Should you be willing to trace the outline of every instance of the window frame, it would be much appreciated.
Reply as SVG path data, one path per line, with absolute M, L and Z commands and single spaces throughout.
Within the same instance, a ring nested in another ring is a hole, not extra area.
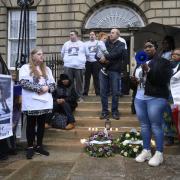
M 13 41 L 17 41 L 18 43 L 19 35 L 19 26 L 18 29 L 18 38 L 13 38 L 10 33 L 11 33 L 11 13 L 14 12 L 19 12 L 19 16 L 21 12 L 21 9 L 9 9 L 8 12 L 8 39 L 7 37 L 8 42 L 7 44 L 8 46 L 7 51 L 8 49 L 7 56 L 7 61 L 8 69 L 13 70 L 15 70 L 15 66 L 12 66 L 11 63 L 11 49 L 12 43 Z M 30 37 L 30 40 L 35 41 L 35 46 L 36 46 L 37 30 L 37 11 L 34 7 L 33 9 L 29 9 L 29 13 L 30 12 L 34 11 L 36 15 L 35 20 L 34 22 L 36 23 L 35 26 L 35 35 L 34 37 Z M 20 15 L 19 17 L 19 22 L 20 20 Z M 31 30 L 31 28 L 28 29 Z M 34 16 L 33 17 L 34 19 Z M 31 48 L 31 45 L 30 46 Z

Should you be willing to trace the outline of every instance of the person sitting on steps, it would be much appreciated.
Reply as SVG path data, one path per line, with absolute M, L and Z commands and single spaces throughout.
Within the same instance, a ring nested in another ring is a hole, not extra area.
M 71 129 L 75 128 L 75 119 L 73 115 L 73 112 L 77 106 L 78 95 L 77 95 L 73 86 L 70 79 L 69 79 L 68 75 L 64 74 L 61 74 L 57 84 L 57 86 L 54 92 L 53 93 L 54 104 L 53 111 L 55 113 L 62 113 L 66 115 L 68 120 L 67 125 L 65 129 L 67 130 L 71 130 Z

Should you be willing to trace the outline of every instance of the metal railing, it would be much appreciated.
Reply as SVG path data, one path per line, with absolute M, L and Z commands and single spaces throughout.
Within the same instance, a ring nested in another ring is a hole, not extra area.
M 61 58 L 59 53 L 54 53 L 50 55 L 46 55 L 45 60 L 46 64 L 52 71 L 53 76 L 56 82 L 58 81 L 56 80 L 58 80 L 61 73 L 63 73 L 63 62 L 62 58 Z

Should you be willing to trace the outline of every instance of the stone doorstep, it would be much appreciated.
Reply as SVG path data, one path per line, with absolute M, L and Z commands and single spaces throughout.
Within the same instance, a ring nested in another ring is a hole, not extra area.
M 76 120 L 76 127 L 103 127 L 105 124 L 105 120 L 99 120 L 95 119 L 89 120 L 90 119 L 86 120 L 84 120 L 83 118 L 81 119 Z M 135 120 L 127 120 L 129 121 L 121 119 L 119 120 L 112 120 L 111 123 L 111 127 L 117 128 L 120 127 L 135 127 L 135 128 L 139 127 L 139 121 Z
M 89 102 L 85 101 L 83 103 L 79 103 L 77 109 L 92 108 L 101 108 L 102 107 L 101 102 L 93 102 L 87 101 Z M 119 102 L 119 107 L 130 107 L 131 106 L 131 102 Z M 112 103 L 111 104 L 109 101 L 108 106 L 111 107 Z
M 80 110 L 82 111 L 78 110 L 80 111 L 75 111 L 74 114 L 75 118 L 78 117 L 95 117 L 95 118 L 100 116 L 101 112 L 102 111 L 97 109 L 96 111 L 88 110 L 90 111 L 82 110 L 84 111 Z M 129 118 L 136 116 L 133 114 L 131 114 L 131 111 L 127 109 L 126 111 L 120 111 L 120 117 L 131 117 Z

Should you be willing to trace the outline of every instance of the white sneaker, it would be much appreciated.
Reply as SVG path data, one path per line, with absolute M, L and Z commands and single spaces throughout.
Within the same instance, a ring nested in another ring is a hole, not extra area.
M 151 166 L 158 166 L 163 163 L 163 153 L 159 151 L 156 151 L 153 157 L 149 160 L 148 164 Z
M 135 158 L 136 162 L 145 162 L 147 160 L 151 159 L 152 155 L 151 156 L 151 151 L 149 150 L 143 149 L 141 153 Z

